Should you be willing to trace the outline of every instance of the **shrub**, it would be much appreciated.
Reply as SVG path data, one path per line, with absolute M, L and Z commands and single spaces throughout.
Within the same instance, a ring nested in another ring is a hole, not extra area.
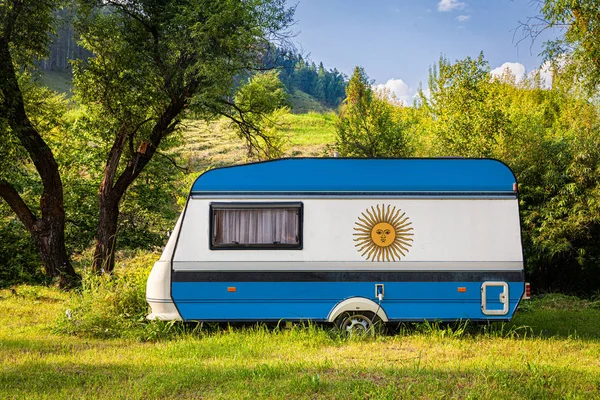
M 96 275 L 88 269 L 84 270 L 82 276 L 82 287 L 77 291 L 73 292 L 64 314 L 57 321 L 56 330 L 62 333 L 102 338 L 129 337 L 143 338 L 146 327 L 145 318 L 148 308 L 145 298 L 146 281 L 153 264 L 158 257 L 157 253 L 144 253 L 130 258 L 126 258 L 117 266 L 112 274 Z

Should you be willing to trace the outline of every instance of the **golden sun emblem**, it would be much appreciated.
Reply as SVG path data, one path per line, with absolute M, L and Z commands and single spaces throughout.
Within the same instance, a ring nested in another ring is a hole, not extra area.
M 355 246 L 362 256 L 372 261 L 399 261 L 401 257 L 405 256 L 412 244 L 413 228 L 409 226 L 412 224 L 402 211 L 393 206 L 381 204 L 366 210 L 355 224 Z

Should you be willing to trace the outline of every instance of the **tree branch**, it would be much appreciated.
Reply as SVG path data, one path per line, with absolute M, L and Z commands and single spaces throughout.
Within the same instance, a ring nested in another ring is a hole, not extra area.
M 157 150 L 156 154 L 163 157 L 169 161 L 170 161 L 173 166 L 177 169 L 187 174 L 191 173 L 190 172 L 189 167 L 183 167 L 177 164 L 177 162 L 171 157 L 165 154 L 158 151 Z
M 163 138 L 174 130 L 178 122 L 176 119 L 186 103 L 186 99 L 182 96 L 175 101 L 171 101 L 156 123 L 149 138 L 149 145 L 144 153 L 135 153 L 135 157 L 129 162 L 125 169 L 118 177 L 113 187 L 118 198 L 122 197 L 129 186 L 141 172 L 151 159 L 158 148 Z
M 33 232 L 37 219 L 23 200 L 19 194 L 10 183 L 3 179 L 0 179 L 0 195 L 8 204 L 25 226 L 28 231 Z

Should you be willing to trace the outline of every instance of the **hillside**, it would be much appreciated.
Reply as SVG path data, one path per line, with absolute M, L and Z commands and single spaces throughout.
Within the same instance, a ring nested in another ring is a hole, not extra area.
M 312 112 L 317 113 L 323 113 L 331 110 L 313 96 L 298 89 L 289 91 L 288 90 L 286 99 L 293 114 L 303 114 Z M 73 78 L 71 74 L 68 70 L 48 70 L 41 73 L 41 80 L 44 85 L 57 92 L 66 94 L 69 98 L 72 94 L 73 86 Z
M 290 106 L 292 112 L 296 114 L 302 114 L 311 112 L 320 113 L 328 111 L 325 106 L 324 106 L 317 100 L 312 96 L 300 90 L 295 90 L 287 95 L 287 100 Z
M 210 123 L 188 120 L 184 126 L 184 143 L 179 150 L 188 161 L 192 174 L 196 174 L 210 167 L 218 167 L 241 163 L 249 160 L 243 142 L 239 140 L 229 121 L 224 118 Z M 284 151 L 284 157 L 320 157 L 326 155 L 327 145 L 333 144 L 335 140 L 335 115 L 332 111 L 328 113 L 286 114 L 281 120 L 279 130 L 285 138 Z
M 73 78 L 71 73 L 67 70 L 62 70 L 58 71 L 54 70 L 55 71 L 43 71 L 41 74 L 41 80 L 44 85 L 55 91 L 59 93 L 63 93 L 70 97 L 72 93 L 73 87 Z

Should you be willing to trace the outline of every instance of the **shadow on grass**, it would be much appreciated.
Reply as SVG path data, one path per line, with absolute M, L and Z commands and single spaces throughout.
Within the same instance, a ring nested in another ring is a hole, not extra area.
M 164 359 L 160 362 L 152 358 L 144 359 L 137 365 L 122 363 L 104 363 L 100 360 L 94 364 L 60 361 L 30 362 L 4 367 L 0 371 L 0 395 L 4 398 L 203 398 L 225 397 L 234 398 L 375 398 L 408 398 L 471 397 L 490 398 L 502 395 L 508 398 L 557 398 L 571 395 L 593 396 L 599 386 L 597 374 L 586 374 L 575 368 L 528 365 L 517 370 L 491 365 L 480 367 L 464 367 L 459 364 L 453 367 L 422 367 L 415 361 L 393 366 L 363 367 L 335 367 L 326 362 L 253 364 L 240 361 L 219 365 L 210 360 L 185 364 L 173 359 Z
M 68 336 L 49 336 L 46 338 L 39 338 L 35 340 L 23 339 L 0 339 L 0 354 L 4 357 L 11 357 L 14 359 L 21 359 L 25 353 L 35 356 L 60 355 L 72 355 L 84 351 L 92 349 L 96 351 L 104 351 L 122 348 L 123 344 L 122 342 L 92 339 L 83 341 L 78 338 L 74 338 L 70 341 Z

